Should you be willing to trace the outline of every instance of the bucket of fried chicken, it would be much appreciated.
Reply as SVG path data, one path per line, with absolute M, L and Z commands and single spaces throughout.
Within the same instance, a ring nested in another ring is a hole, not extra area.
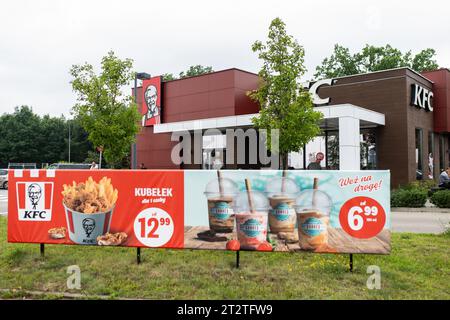
M 73 181 L 72 185 L 63 185 L 64 190 L 62 192 L 68 232 L 70 240 L 77 244 L 93 245 L 97 244 L 97 238 L 109 233 L 110 226 L 113 213 L 118 196 L 118 190 L 113 188 L 110 178 L 103 177 L 98 183 L 90 177 L 84 182 L 77 183 Z

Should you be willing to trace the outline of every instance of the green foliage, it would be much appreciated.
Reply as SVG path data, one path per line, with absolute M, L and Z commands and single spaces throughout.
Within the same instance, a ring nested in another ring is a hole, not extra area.
M 139 129 L 139 121 L 141 116 L 136 105 L 132 100 L 131 95 L 123 95 L 122 90 L 134 77 L 131 59 L 120 60 L 112 51 L 101 60 L 101 73 L 97 75 L 94 71 L 93 66 L 87 63 L 72 66 L 70 73 L 73 78 L 71 83 L 73 89 L 77 94 L 78 103 L 73 107 L 73 111 L 83 127 L 88 133 L 88 138 L 94 146 L 103 146 L 105 160 L 113 167 L 119 165 L 130 152 L 131 146 Z
M 410 182 L 406 185 L 402 186 L 401 189 L 407 190 L 411 190 L 415 189 L 425 191 L 429 191 L 432 187 L 436 187 L 437 186 L 437 182 L 434 180 L 418 180 Z
M 4 114 L 0 116 L 0 167 L 6 167 L 9 162 L 24 162 L 37 163 L 39 168 L 41 163 L 55 163 L 64 160 L 68 161 L 68 136 L 69 122 L 72 128 L 71 133 L 71 162 L 82 162 L 86 156 L 88 150 L 92 148 L 89 142 L 86 140 L 87 134 L 76 120 L 66 120 L 63 116 L 59 117 L 51 117 L 48 115 L 41 117 L 34 113 L 30 107 L 26 106 L 20 107 L 16 107 L 14 113 L 10 114 Z
M 171 73 L 164 73 L 162 76 L 162 81 L 169 81 L 178 79 L 175 77 L 177 76 L 175 76 Z
M 211 66 L 210 66 L 194 65 L 196 66 L 191 66 L 185 71 L 180 72 L 178 77 L 171 73 L 166 73 L 162 75 L 162 81 L 170 81 L 184 78 L 189 77 L 196 76 L 209 73 L 214 72 L 214 71 Z
M 187 71 L 180 72 L 179 77 L 180 79 L 184 78 L 189 77 L 200 75 L 213 72 L 214 71 L 211 66 L 208 66 L 196 65 L 194 66 L 190 66 Z
M 398 189 L 391 192 L 391 207 L 424 207 L 427 199 L 427 191 L 418 189 Z
M 99 164 L 99 153 L 95 151 L 89 150 L 91 151 L 88 151 L 87 155 L 83 162 L 86 163 L 90 163 L 94 162 L 97 164 Z M 103 158 L 102 161 L 102 168 L 104 168 L 108 167 L 108 166 L 105 160 Z
M 430 202 L 440 208 L 450 208 L 450 190 L 442 190 L 434 192 L 430 198 Z
M 306 70 L 304 63 L 304 48 L 291 36 L 286 34 L 285 25 L 281 19 L 277 18 L 270 23 L 268 38 L 266 42 L 256 41 L 252 46 L 252 50 L 257 53 L 264 64 L 258 74 L 262 80 L 258 89 L 249 93 L 250 98 L 259 103 L 261 110 L 258 116 L 251 120 L 256 128 L 270 130 L 279 129 L 279 153 L 283 158 L 282 164 L 285 168 L 287 164 L 287 154 L 292 151 L 298 151 L 305 144 L 320 133 L 319 122 L 322 117 L 321 113 L 313 110 L 313 104 L 310 94 L 299 85 L 301 76 L 305 74 Z M 271 144 L 271 135 L 268 134 L 267 145 L 270 150 Z
M 356 74 L 383 70 L 402 67 L 409 67 L 418 72 L 434 70 L 439 67 L 435 59 L 436 53 L 434 49 L 428 48 L 421 51 L 413 57 L 410 50 L 403 54 L 400 50 L 389 45 L 379 47 L 366 44 L 366 45 L 359 53 L 351 54 L 348 48 L 335 44 L 333 55 L 324 59 L 321 65 L 317 66 L 315 76 L 317 78 L 333 78 Z
M 412 60 L 410 67 L 414 70 L 418 71 L 419 72 L 426 71 L 430 71 L 438 69 L 439 67 L 435 59 L 432 59 L 435 57 L 436 53 L 434 49 L 429 48 L 421 51 L 420 53 L 416 54 Z
M 70 143 L 71 147 L 70 152 L 70 156 L 71 162 L 76 163 L 83 163 L 89 152 L 93 152 L 93 147 L 92 143 L 88 139 L 88 134 L 83 128 L 80 122 L 76 119 L 68 120 L 64 132 L 64 139 L 67 147 L 69 143 L 69 129 L 70 131 Z M 65 148 L 61 159 L 68 159 L 68 148 Z

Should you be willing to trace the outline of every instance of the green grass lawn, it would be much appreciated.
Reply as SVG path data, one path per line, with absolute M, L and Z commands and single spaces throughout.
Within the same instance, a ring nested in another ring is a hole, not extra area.
M 24 295 L 24 290 L 49 292 L 43 298 L 59 298 L 50 292 L 62 292 L 80 293 L 92 297 L 106 295 L 112 298 L 191 299 L 450 299 L 450 237 L 448 233 L 444 235 L 412 234 L 392 234 L 392 254 L 388 256 L 368 255 L 354 255 L 354 273 L 348 272 L 348 255 L 297 253 L 275 253 L 241 252 L 241 269 L 234 268 L 235 256 L 234 252 L 214 251 L 142 249 L 142 264 L 136 265 L 136 249 L 84 246 L 47 245 L 45 258 L 41 258 L 38 244 L 9 244 L 6 239 L 7 219 L 0 216 L 0 289 L 10 289 L 0 292 L 0 297 L 9 298 Z M 78 265 L 81 270 L 81 290 L 67 290 L 67 267 L 71 265 Z M 381 290 L 369 290 L 366 286 L 368 275 L 366 271 L 371 264 L 381 267 Z

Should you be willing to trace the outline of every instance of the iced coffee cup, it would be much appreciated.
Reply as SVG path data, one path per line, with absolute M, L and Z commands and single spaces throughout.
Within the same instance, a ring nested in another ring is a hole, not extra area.
M 296 198 L 299 192 L 299 189 L 294 180 L 284 177 L 276 177 L 268 182 L 266 186 L 266 194 L 269 200 L 270 206 L 269 214 L 268 216 L 270 232 L 275 233 L 283 232 L 292 233 L 294 232 L 296 223 L 296 215 L 294 207 Z
M 207 199 L 209 226 L 211 230 L 220 233 L 229 233 L 233 232 L 234 226 L 234 212 L 232 206 L 233 199 L 236 195 L 238 191 L 238 187 L 231 179 L 225 178 L 211 180 L 207 185 L 204 193 Z
M 300 193 L 296 200 L 295 211 L 296 209 L 297 218 L 299 241 L 300 247 L 305 250 L 314 250 L 328 243 L 328 236 L 329 216 L 332 204 L 331 198 L 326 193 L 319 190 L 310 189 Z
M 234 208 L 236 216 L 236 221 L 237 235 L 241 248 L 247 250 L 256 250 L 260 244 L 266 241 L 268 228 L 268 214 L 269 204 L 267 198 L 262 192 L 254 191 L 243 191 L 236 196 L 234 203 Z M 249 202 L 249 195 L 251 199 Z

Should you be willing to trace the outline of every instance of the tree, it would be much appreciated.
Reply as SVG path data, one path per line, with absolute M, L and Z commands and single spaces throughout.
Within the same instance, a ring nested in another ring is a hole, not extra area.
M 171 73 L 164 73 L 162 76 L 162 81 L 170 81 L 178 79 Z
M 42 138 L 40 130 L 40 120 L 38 116 L 34 114 L 31 108 L 27 106 L 21 106 L 20 108 L 16 107 L 13 114 L 3 114 L 0 118 L 0 162 L 2 167 L 7 166 L 9 162 L 38 162 L 36 161 L 40 156 L 40 146 L 42 142 Z
M 434 70 L 439 67 L 435 59 L 435 50 L 430 48 L 422 50 L 413 57 L 411 51 L 403 53 L 398 49 L 394 48 L 388 44 L 384 46 L 379 47 L 366 44 L 362 50 L 352 55 L 348 49 L 335 43 L 333 54 L 323 60 L 321 65 L 317 66 L 315 76 L 317 78 L 335 78 L 343 76 L 389 69 L 403 67 L 408 67 L 418 72 Z
M 33 112 L 32 108 L 27 106 L 16 107 L 12 114 L 4 114 L 0 116 L 0 167 L 6 167 L 9 162 L 28 162 L 35 163 L 39 165 L 47 163 L 55 163 L 63 161 L 68 161 L 68 129 L 69 123 L 72 123 L 71 138 L 71 162 L 83 162 L 87 155 L 88 150 L 92 150 L 92 145 L 86 140 L 87 134 L 75 120 L 66 120 L 64 116 L 56 117 L 50 117 L 49 115 L 39 116 Z
M 189 77 L 196 76 L 208 73 L 214 72 L 214 71 L 211 66 L 194 65 L 196 66 L 191 66 L 185 71 L 180 72 L 178 77 L 171 73 L 164 73 L 162 76 L 162 81 L 170 81 Z
M 285 25 L 281 19 L 277 18 L 270 23 L 268 38 L 265 43 L 257 40 L 252 46 L 253 52 L 257 52 L 264 65 L 259 72 L 261 82 L 258 89 L 249 93 L 250 97 L 260 105 L 261 109 L 258 116 L 251 119 L 256 128 L 270 130 L 279 129 L 279 153 L 281 157 L 281 168 L 287 168 L 288 152 L 297 151 L 312 139 L 320 133 L 319 122 L 322 117 L 321 113 L 314 110 L 311 96 L 300 84 L 300 77 L 304 75 L 306 71 L 304 64 L 304 50 L 292 36 L 286 34 Z M 267 148 L 271 149 L 271 134 L 267 135 Z
M 435 59 L 432 59 L 435 57 L 436 53 L 434 49 L 429 48 L 421 51 L 420 53 L 416 54 L 411 63 L 411 68 L 419 72 L 428 71 L 430 71 L 438 69 L 439 67 Z
M 326 58 L 322 61 L 322 65 L 316 67 L 316 73 L 314 76 L 317 78 L 335 78 L 347 75 L 356 74 L 361 72 L 354 56 L 350 54 L 349 49 L 342 46 L 336 44 L 334 48 L 334 53 L 330 57 Z
M 119 165 L 128 154 L 139 130 L 139 121 L 141 116 L 136 105 L 132 99 L 131 95 L 124 95 L 122 91 L 123 87 L 129 84 L 134 77 L 131 59 L 120 60 L 111 50 L 101 61 L 101 74 L 95 74 L 93 66 L 87 63 L 80 65 L 73 65 L 70 72 L 73 78 L 71 82 L 73 90 L 77 93 L 77 102 L 72 110 L 82 126 L 88 133 L 88 138 L 94 146 L 103 146 L 105 159 L 113 167 Z
M 189 66 L 188 70 L 180 72 L 179 77 L 180 79 L 204 74 L 214 72 L 214 71 L 211 66 L 206 66 L 197 65 L 193 66 Z
M 65 141 L 67 147 L 69 144 L 69 129 L 70 131 L 70 158 L 71 162 L 78 163 L 90 163 L 86 159 L 88 156 L 89 152 L 93 152 L 94 148 L 92 144 L 88 139 L 88 134 L 83 128 L 79 120 L 77 119 L 73 119 L 71 120 L 67 120 L 64 133 Z M 69 149 L 66 147 L 63 154 L 62 159 L 68 161 L 69 158 L 68 153 Z
M 64 158 L 64 152 L 67 148 L 68 151 L 68 145 L 65 134 L 67 125 L 66 120 L 63 116 L 57 118 L 55 117 L 51 117 L 48 115 L 44 115 L 40 120 L 40 126 L 39 131 L 41 132 L 40 137 L 38 140 L 39 152 L 40 156 L 37 162 L 47 163 L 51 164 L 52 163 L 58 162 L 61 160 L 67 160 L 67 158 Z
M 196 76 L 209 73 L 214 72 L 214 71 L 211 66 L 194 65 L 196 66 L 191 66 L 185 71 L 180 72 L 178 77 L 171 73 L 166 73 L 162 74 L 162 81 L 170 81 L 189 77 Z

